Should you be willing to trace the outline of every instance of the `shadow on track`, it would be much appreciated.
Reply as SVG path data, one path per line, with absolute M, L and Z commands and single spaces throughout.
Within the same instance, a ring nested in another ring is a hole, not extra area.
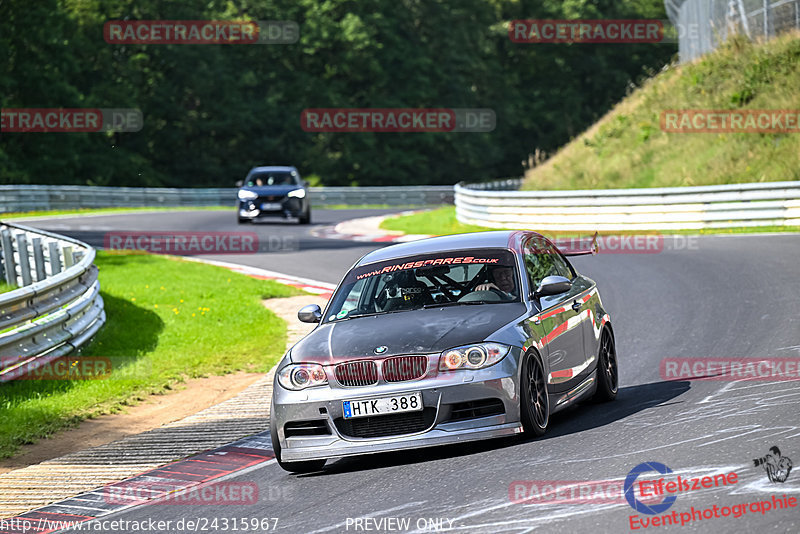
M 583 403 L 552 416 L 547 434 L 539 438 L 516 437 L 495 439 L 466 443 L 344 458 L 329 464 L 320 472 L 301 475 L 297 477 L 314 477 L 420 463 L 493 451 L 534 442 L 543 442 L 555 438 L 578 433 L 607 425 L 647 409 L 652 408 L 674 399 L 690 390 L 690 381 L 663 381 L 659 382 L 620 388 L 617 399 L 613 402 L 597 404 Z

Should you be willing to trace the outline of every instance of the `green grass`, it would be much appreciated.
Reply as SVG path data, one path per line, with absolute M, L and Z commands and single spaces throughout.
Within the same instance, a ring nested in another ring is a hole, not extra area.
M 90 215 L 117 214 L 141 212 L 184 211 L 209 210 L 234 210 L 235 206 L 230 206 L 181 207 L 143 207 L 135 208 L 131 207 L 123 208 L 76 209 L 72 210 L 50 210 L 23 212 L 16 212 L 0 213 L 0 219 L 12 219 L 42 217 L 69 216 L 74 215 Z
M 455 219 L 455 206 L 446 206 L 428 211 L 424 211 L 410 215 L 386 218 L 379 226 L 387 230 L 400 231 L 407 234 L 445 235 L 490 230 L 490 229 L 478 226 L 461 224 Z
M 147 212 L 182 211 L 211 210 L 220 211 L 234 211 L 236 206 L 232 206 L 162 207 L 116 208 L 57 210 L 0 213 L 0 220 L 11 219 L 68 216 L 116 214 Z M 324 205 L 312 206 L 312 208 L 337 210 L 346 209 L 419 209 L 426 206 L 411 205 L 367 204 L 356 204 L 352 205 L 342 204 Z
M 1 293 L 7 292 L 18 288 L 16 286 L 10 285 L 2 281 L 0 281 L 0 293 Z
M 261 304 L 261 299 L 302 294 L 299 290 L 270 281 L 257 280 L 214 266 L 160 256 L 134 253 L 99 252 L 96 259 L 108 322 L 93 342 L 82 352 L 87 356 L 110 357 L 114 366 L 110 377 L 103 380 L 64 381 L 20 380 L 0 385 L 0 457 L 10 457 L 22 444 L 31 443 L 93 416 L 117 412 L 151 394 L 164 393 L 186 379 L 241 371 L 266 372 L 285 351 L 286 324 Z M 132 363 L 126 367 L 118 367 L 121 361 Z
M 381 228 L 399 231 L 410 234 L 446 235 L 473 232 L 497 230 L 493 228 L 462 224 L 456 220 L 454 205 L 429 211 L 403 216 L 387 218 L 380 224 Z M 629 231 L 606 232 L 616 235 L 656 233 L 666 235 L 676 234 L 681 235 L 729 234 L 788 232 L 800 232 L 800 227 L 786 226 L 769 226 L 753 228 L 746 227 L 696 230 L 663 230 L 650 232 L 637 230 Z M 592 232 L 560 232 L 556 235 L 549 232 L 543 233 L 553 238 L 561 236 L 587 235 Z
M 562 190 L 686 186 L 794 180 L 800 180 L 800 133 L 776 134 L 743 133 L 725 134 L 699 133 L 665 133 L 660 128 L 661 110 L 702 109 L 761 109 L 800 110 L 800 33 L 790 33 L 764 44 L 754 44 L 743 38 L 736 38 L 697 62 L 667 69 L 647 81 L 593 126 L 564 147 L 550 159 L 526 173 L 523 190 Z

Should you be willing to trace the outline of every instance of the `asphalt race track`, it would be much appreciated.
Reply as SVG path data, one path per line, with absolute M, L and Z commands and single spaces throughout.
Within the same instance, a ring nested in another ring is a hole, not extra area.
M 528 503 L 513 502 L 518 490 L 540 481 L 613 481 L 619 488 L 632 468 L 643 462 L 660 462 L 685 478 L 733 472 L 739 477 L 733 485 L 681 492 L 669 512 L 686 513 L 713 507 L 730 507 L 784 496 L 800 498 L 800 471 L 792 472 L 785 483 L 768 481 L 765 470 L 752 464 L 774 445 L 797 464 L 800 460 L 800 389 L 795 381 L 662 380 L 658 367 L 663 357 L 800 358 L 800 326 L 798 284 L 800 269 L 800 235 L 683 237 L 676 245 L 669 238 L 659 253 L 621 253 L 575 258 L 576 269 L 596 280 L 615 329 L 620 369 L 620 394 L 614 403 L 598 405 L 586 404 L 554 416 L 546 436 L 537 440 L 508 439 L 332 461 L 319 475 L 288 475 L 273 461 L 239 473 L 228 479 L 258 483 L 260 499 L 254 506 L 139 506 L 102 518 L 134 521 L 229 518 L 277 518 L 277 530 L 283 532 L 605 532 L 631 532 L 631 516 L 642 522 L 653 516 L 637 512 L 624 500 L 596 496 L 572 503 L 552 496 Z M 253 231 L 263 240 L 287 238 L 285 250 L 265 250 L 255 254 L 208 257 L 335 283 L 352 263 L 376 245 L 311 237 L 312 226 L 384 212 L 377 210 L 314 211 L 314 225 L 304 227 L 282 222 L 237 226 L 233 210 L 66 218 L 24 223 L 69 235 L 101 247 L 106 231 Z M 800 532 L 800 507 L 765 511 L 749 507 L 742 517 L 701 519 L 669 531 L 760 532 Z M 639 531 L 661 531 L 666 527 L 635 525 Z

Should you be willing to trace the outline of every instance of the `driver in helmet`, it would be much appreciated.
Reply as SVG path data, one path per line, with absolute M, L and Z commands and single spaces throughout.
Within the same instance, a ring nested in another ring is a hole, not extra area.
M 517 291 L 513 267 L 498 266 L 490 271 L 490 278 L 492 282 L 480 284 L 475 287 L 475 291 L 484 291 L 495 290 L 501 292 L 506 298 L 513 299 L 517 299 Z

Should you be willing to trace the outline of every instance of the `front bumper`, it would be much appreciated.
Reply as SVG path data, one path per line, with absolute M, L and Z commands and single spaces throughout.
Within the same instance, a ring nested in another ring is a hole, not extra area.
M 512 348 L 512 353 L 493 366 L 479 370 L 463 370 L 441 373 L 435 371 L 432 356 L 431 371 L 425 378 L 407 382 L 386 383 L 365 387 L 344 387 L 337 384 L 329 371 L 329 385 L 300 391 L 286 391 L 275 381 L 271 418 L 276 426 L 281 448 L 281 460 L 296 461 L 335 458 L 457 443 L 514 435 L 522 431 L 519 412 L 518 351 Z M 373 420 L 375 428 L 391 428 L 392 422 L 388 418 L 397 418 L 400 414 L 343 420 L 342 400 L 361 400 L 420 391 L 425 409 L 425 427 L 408 432 L 406 427 L 399 426 L 399 433 L 377 437 L 359 437 L 354 435 L 348 422 L 366 419 Z M 286 436 L 286 423 L 297 426 L 308 423 L 318 430 L 324 428 L 329 433 L 322 435 L 296 435 Z M 464 417 L 464 406 L 478 406 L 491 400 L 496 408 L 488 415 L 482 415 L 478 409 L 472 417 Z
M 305 203 L 303 199 L 291 197 L 283 197 L 279 198 L 271 197 L 260 197 L 254 200 L 240 200 L 238 209 L 239 217 L 245 219 L 255 219 L 263 217 L 299 217 L 305 214 L 306 210 Z M 275 209 L 262 209 L 265 204 L 275 206 Z

